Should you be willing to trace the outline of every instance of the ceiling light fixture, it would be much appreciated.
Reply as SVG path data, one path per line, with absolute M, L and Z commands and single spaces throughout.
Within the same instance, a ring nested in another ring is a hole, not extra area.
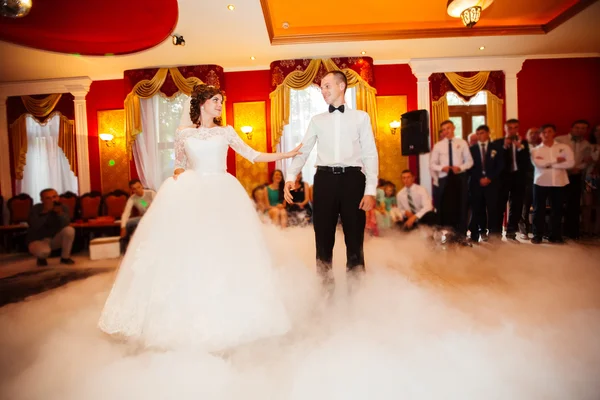
M 483 50 L 486 48 L 484 46 L 480 46 L 479 49 L 479 50 Z
M 366 51 L 361 51 L 361 55 L 365 55 L 366 53 Z
M 283 22 L 282 24 L 282 28 L 284 29 L 288 29 L 289 27 L 289 23 L 287 22 Z
M 494 0 L 448 0 L 447 5 L 447 12 L 449 16 L 456 18 L 461 18 L 462 21 L 465 27 L 472 28 L 479 20 L 481 16 L 481 12 L 490 6 Z
M 251 56 L 250 59 L 254 61 L 256 58 L 253 56 Z
M 172 37 L 172 41 L 173 45 L 178 46 L 178 45 L 183 46 L 185 46 L 185 41 L 182 35 L 180 35 L 174 34 Z
M 232 11 L 236 8 L 235 7 L 233 4 L 229 4 L 228 6 L 227 4 L 227 9 L 231 11 Z
M 4 17 L 15 18 L 20 18 L 24 17 L 29 14 L 32 6 L 32 0 L 0 0 L 0 15 Z

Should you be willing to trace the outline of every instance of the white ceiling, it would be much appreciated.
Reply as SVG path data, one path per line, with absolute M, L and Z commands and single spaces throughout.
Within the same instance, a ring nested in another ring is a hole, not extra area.
M 259 0 L 228 0 L 237 7 L 232 12 L 226 9 L 227 2 L 220 0 L 205 1 L 191 0 L 179 0 L 180 16 L 175 33 L 184 35 L 186 47 L 172 46 L 170 39 L 152 49 L 131 55 L 107 57 L 79 57 L 31 49 L 0 41 L 0 82 L 88 76 L 94 80 L 122 78 L 124 70 L 150 67 L 182 65 L 219 64 L 227 71 L 258 69 L 268 69 L 270 61 L 284 59 L 359 55 L 364 50 L 376 63 L 405 62 L 410 59 L 422 58 L 527 55 L 583 54 L 600 55 L 600 0 L 547 35 L 474 37 L 398 40 L 275 46 L 270 45 Z M 485 46 L 485 50 L 480 51 L 479 46 Z M 251 56 L 257 57 L 255 61 L 250 60 Z

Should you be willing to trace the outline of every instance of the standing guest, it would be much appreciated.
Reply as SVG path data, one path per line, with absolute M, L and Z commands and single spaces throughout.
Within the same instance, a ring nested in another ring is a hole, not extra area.
M 530 212 L 533 201 L 533 182 L 534 168 L 532 163 L 530 161 L 526 174 L 523 205 L 522 209 L 521 218 L 518 225 L 520 234 L 522 239 L 528 239 L 531 232 L 530 216 Z M 534 127 L 527 130 L 526 139 L 530 150 L 542 143 L 541 142 L 540 131 L 538 127 Z
M 551 211 L 549 241 L 553 243 L 563 243 L 561 228 L 562 211 L 565 189 L 569 182 L 567 171 L 575 165 L 573 150 L 568 145 L 560 143 L 554 140 L 556 129 L 553 124 L 542 125 L 542 144 L 534 149 L 531 155 L 532 161 L 535 167 L 533 195 L 534 207 L 534 222 L 532 243 L 537 244 L 541 243 L 544 235 L 546 201 L 550 199 Z
M 489 234 L 497 239 L 501 239 L 502 234 L 500 222 L 497 217 L 497 205 L 500 175 L 504 167 L 504 160 L 501 154 L 502 148 L 495 143 L 490 142 L 490 128 L 486 125 L 480 125 L 476 131 L 479 142 L 469 148 L 474 162 L 473 166 L 469 171 L 469 193 L 472 210 L 471 241 L 477 243 L 481 237 L 485 238 L 489 226 Z
M 584 120 L 578 120 L 573 123 L 569 134 L 557 137 L 555 141 L 569 146 L 574 153 L 575 165 L 567 171 L 569 180 L 565 193 L 566 199 L 565 232 L 567 237 L 575 240 L 579 239 L 580 233 L 581 203 L 585 173 L 592 160 L 591 157 L 592 148 L 589 142 L 585 138 L 590 124 Z
M 527 173 L 531 164 L 528 144 L 526 141 L 522 141 L 519 135 L 519 121 L 516 119 L 508 119 L 505 124 L 505 137 L 494 142 L 495 144 L 503 149 L 502 154 L 504 158 L 504 169 L 500 179 L 500 188 L 497 218 L 501 226 L 508 202 L 508 208 L 506 232 L 506 239 L 517 244 L 516 233 L 518 229 L 518 224 L 522 214 L 523 201 L 527 177 Z
M 473 161 L 467 142 L 463 139 L 454 136 L 455 127 L 452 121 L 448 120 L 441 123 L 442 138 L 433 148 L 430 160 L 430 168 L 432 175 L 437 177 L 437 186 L 434 181 L 434 198 L 441 226 L 454 230 L 450 237 L 450 241 L 462 245 L 470 245 L 466 240 L 468 196 L 468 185 L 466 171 L 472 167 Z

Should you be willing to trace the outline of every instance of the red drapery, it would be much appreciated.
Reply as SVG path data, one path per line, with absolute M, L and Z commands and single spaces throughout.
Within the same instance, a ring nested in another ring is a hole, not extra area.
M 444 73 L 434 73 L 429 77 L 431 96 L 431 101 L 437 101 L 450 90 L 457 93 L 466 100 L 468 100 L 473 96 L 465 96 L 459 93 L 454 86 L 453 86 Z M 482 90 L 488 90 L 499 98 L 503 100 L 505 99 L 505 76 L 503 71 L 491 71 L 485 86 Z M 457 72 L 458 75 L 465 77 L 471 77 L 477 74 L 479 72 Z
M 275 90 L 284 80 L 287 75 L 294 71 L 304 71 L 312 60 L 310 59 L 296 59 L 294 60 L 281 60 L 275 61 L 270 64 L 271 76 L 271 91 Z M 339 58 L 332 58 L 332 60 L 339 69 L 351 69 L 358 73 L 370 86 L 374 86 L 373 61 L 371 57 L 343 57 Z M 322 64 L 315 78 L 314 83 L 319 84 L 321 79 L 327 72 Z
M 222 89 L 225 87 L 224 83 L 225 82 L 223 68 L 218 65 L 197 65 L 195 66 L 187 66 L 177 67 L 184 78 L 195 77 L 199 78 L 202 82 Z M 136 84 L 143 80 L 151 80 L 160 68 L 150 68 L 144 69 L 128 70 L 124 72 L 125 95 L 128 95 Z M 179 90 L 174 83 L 170 74 L 167 74 L 165 81 L 160 89 L 162 93 L 169 97 L 176 93 Z

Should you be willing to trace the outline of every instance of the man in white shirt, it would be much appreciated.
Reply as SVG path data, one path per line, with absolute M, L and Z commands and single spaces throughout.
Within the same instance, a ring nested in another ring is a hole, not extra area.
M 430 169 L 433 176 L 438 175 L 438 182 L 434 184 L 434 199 L 441 226 L 454 229 L 454 234 L 450 236 L 452 241 L 459 244 L 468 245 L 466 241 L 468 184 L 466 171 L 473 167 L 473 160 L 467 142 L 463 139 L 454 137 L 455 126 L 452 121 L 448 120 L 441 123 L 442 139 L 434 145 L 430 159 Z
M 150 206 L 156 194 L 153 190 L 145 190 L 139 179 L 134 179 L 129 182 L 130 190 L 132 194 L 126 204 L 121 217 L 121 237 L 127 242 L 135 230 L 142 217 Z M 133 207 L 137 209 L 139 216 L 131 218 L 130 217 Z
M 317 160 L 317 171 L 314 178 L 313 195 L 313 221 L 316 245 L 317 268 L 327 289 L 333 290 L 332 260 L 337 222 L 341 218 L 345 238 L 347 259 L 346 268 L 354 277 L 365 269 L 363 246 L 366 212 L 374 208 L 378 175 L 378 156 L 369 115 L 363 111 L 349 109 L 344 103 L 344 94 L 347 87 L 347 79 L 344 73 L 336 70 L 325 75 L 321 82 L 321 89 L 324 99 L 329 106 L 329 110 L 312 118 L 302 143 L 301 153 L 294 158 L 288 170 L 284 192 L 286 201 L 293 202 L 290 191 L 293 187 L 297 175 L 301 170 L 314 146 L 318 141 Z
M 542 144 L 531 151 L 531 158 L 535 168 L 533 196 L 534 200 L 533 229 L 534 236 L 530 242 L 540 244 L 544 235 L 546 201 L 550 198 L 551 208 L 549 241 L 555 243 L 562 243 L 561 224 L 563 203 L 565 186 L 570 182 L 566 171 L 575 165 L 573 150 L 568 145 L 560 143 L 554 140 L 556 129 L 554 125 L 548 124 L 541 127 Z
M 405 230 L 411 230 L 421 225 L 433 226 L 437 224 L 437 216 L 434 211 L 432 200 L 426 189 L 414 182 L 414 176 L 411 170 L 406 169 L 402 172 L 401 177 L 404 187 L 396 194 L 398 209 L 392 215 L 397 215 L 399 222 Z
M 583 187 L 584 174 L 591 161 L 591 144 L 584 138 L 589 128 L 589 123 L 584 120 L 578 120 L 573 123 L 569 134 L 557 137 L 556 142 L 567 145 L 573 150 L 575 163 L 573 167 L 568 170 L 569 183 L 566 188 L 565 232 L 568 237 L 572 239 L 579 239 L 579 235 L 581 208 L 581 199 Z

